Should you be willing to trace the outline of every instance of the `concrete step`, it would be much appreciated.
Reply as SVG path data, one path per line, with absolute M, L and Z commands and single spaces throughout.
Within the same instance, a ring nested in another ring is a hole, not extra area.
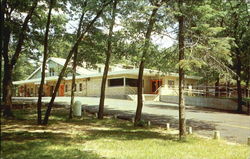
M 143 101 L 159 101 L 159 95 L 157 94 L 143 94 Z M 131 95 L 127 95 L 127 99 L 135 101 L 137 100 L 137 94 L 129 94 Z

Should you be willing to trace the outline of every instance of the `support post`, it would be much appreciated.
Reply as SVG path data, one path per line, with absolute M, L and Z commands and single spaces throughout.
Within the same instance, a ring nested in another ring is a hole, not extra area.
M 188 130 L 188 134 L 192 134 L 193 132 L 192 131 L 192 127 L 189 127 Z
M 219 140 L 220 138 L 220 131 L 215 131 L 214 134 L 214 139 Z
M 166 129 L 169 130 L 170 130 L 170 123 L 166 123 Z
M 149 122 L 147 124 L 149 128 L 151 125 L 151 121 L 147 121 Z

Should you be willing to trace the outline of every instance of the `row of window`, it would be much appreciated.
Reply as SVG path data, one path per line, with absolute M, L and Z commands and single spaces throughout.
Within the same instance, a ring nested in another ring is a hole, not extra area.
M 108 85 L 109 87 L 120 86 L 124 86 L 124 78 L 117 78 L 115 79 L 108 79 Z M 135 87 L 137 87 L 137 81 L 139 80 L 130 78 L 125 78 L 125 82 L 126 86 Z
M 79 83 L 78 85 L 78 89 L 81 93 L 82 89 L 82 83 Z M 67 83 L 65 86 L 65 92 L 67 92 L 71 89 L 69 89 Z M 77 91 L 77 84 L 75 84 L 74 91 Z
M 111 87 L 124 86 L 124 78 L 118 78 L 114 79 L 108 79 L 108 86 Z M 135 87 L 137 87 L 137 79 L 127 78 L 125 78 L 125 80 L 126 86 Z M 82 92 L 80 91 L 82 91 L 82 83 L 77 84 L 79 85 L 76 84 L 74 88 L 75 88 L 75 90 L 76 92 L 78 87 L 78 91 Z M 66 83 L 65 88 L 65 92 L 68 92 L 70 89 L 68 85 Z

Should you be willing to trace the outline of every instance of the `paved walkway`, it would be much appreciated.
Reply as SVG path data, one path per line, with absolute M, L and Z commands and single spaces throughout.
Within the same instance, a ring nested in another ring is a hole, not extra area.
M 212 137 L 213 131 L 218 129 L 221 133 L 222 138 L 226 139 L 233 142 L 242 143 L 247 143 L 247 137 L 250 136 L 250 116 L 242 114 L 237 114 L 209 109 L 204 109 L 193 107 L 188 107 L 186 113 L 187 125 L 193 127 L 193 131 L 196 133 L 207 136 Z M 160 102 L 146 101 L 143 108 L 143 120 L 150 120 L 152 124 L 159 124 L 165 125 L 165 123 L 170 123 L 171 127 L 178 128 L 178 105 L 174 104 Z M 109 98 L 105 100 L 105 114 L 118 114 L 124 116 L 132 117 L 135 113 L 136 107 L 136 103 L 135 101 L 116 99 L 111 99 Z M 98 107 L 99 101 L 99 97 L 76 97 L 76 101 L 77 99 L 87 106 L 86 107 L 89 111 L 96 112 Z M 59 102 L 70 103 L 70 97 L 57 97 L 55 102 Z M 50 98 L 46 96 L 43 100 L 44 102 L 48 102 Z M 27 99 L 38 99 L 31 97 Z

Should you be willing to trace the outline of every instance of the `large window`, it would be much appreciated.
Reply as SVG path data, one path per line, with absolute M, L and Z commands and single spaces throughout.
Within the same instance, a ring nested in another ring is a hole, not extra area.
M 137 79 L 127 78 L 126 79 L 126 86 L 135 87 L 137 87 L 137 82 L 138 80 Z
M 50 76 L 54 76 L 55 74 L 54 68 L 50 68 L 49 71 Z
M 115 79 L 109 79 L 108 82 L 108 86 L 110 87 L 119 86 L 123 86 L 124 84 L 124 79 L 122 78 L 119 78 Z
M 68 85 L 66 83 L 65 88 L 65 92 L 68 92 Z

